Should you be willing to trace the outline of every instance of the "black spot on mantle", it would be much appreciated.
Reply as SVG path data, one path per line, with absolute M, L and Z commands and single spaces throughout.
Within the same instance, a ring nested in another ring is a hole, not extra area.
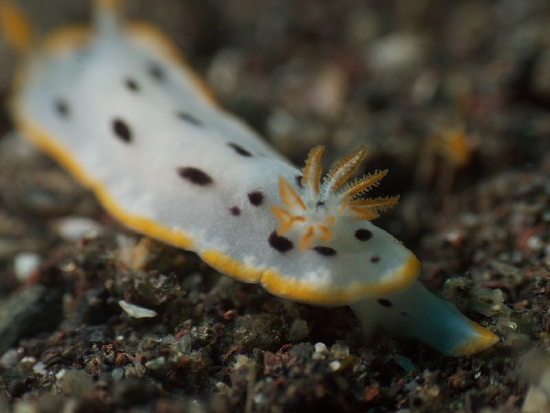
M 337 253 L 338 252 L 334 249 L 330 247 L 322 246 L 317 246 L 312 249 L 321 255 L 329 257 L 330 256 L 335 256 Z
M 140 88 L 139 85 L 135 79 L 131 78 L 126 78 L 124 83 L 125 85 L 130 91 L 135 92 L 139 92 Z
M 362 229 L 358 229 L 355 233 L 355 236 L 358 240 L 363 242 L 371 239 L 373 235 L 371 231 L 370 230 L 361 228 Z
M 61 99 L 57 99 L 54 104 L 56 112 L 63 118 L 68 118 L 70 115 L 70 110 L 68 105 L 66 101 Z
M 179 176 L 185 179 L 194 184 L 201 186 L 207 186 L 213 184 L 213 180 L 208 174 L 201 170 L 197 168 L 193 167 L 182 167 L 178 168 L 178 172 Z
M 257 190 L 256 191 L 252 191 L 248 193 L 248 198 L 250 203 L 255 206 L 261 206 L 264 200 L 264 196 L 262 192 Z
M 176 114 L 179 119 L 184 121 L 194 126 L 201 126 L 203 123 L 198 119 L 192 115 L 186 112 L 180 111 Z
M 244 157 L 251 157 L 252 155 L 253 154 L 239 145 L 231 142 L 227 145 L 234 149 L 235 152 L 240 155 Z
M 132 140 L 132 133 L 128 125 L 122 120 L 118 118 L 116 118 L 112 123 L 112 127 L 113 131 L 118 138 L 122 141 L 126 143 L 130 143 Z
M 378 299 L 377 301 L 379 305 L 380 305 L 387 308 L 391 308 L 393 306 L 392 302 L 387 299 Z
M 268 240 L 270 246 L 278 251 L 282 253 L 284 253 L 290 250 L 294 247 L 293 242 L 288 239 L 288 238 L 281 236 L 278 235 L 276 231 L 273 231 L 270 236 Z
M 154 62 L 151 62 L 149 66 L 148 71 L 151 77 L 155 80 L 159 82 L 164 82 L 166 79 L 166 75 L 165 71 L 158 63 Z

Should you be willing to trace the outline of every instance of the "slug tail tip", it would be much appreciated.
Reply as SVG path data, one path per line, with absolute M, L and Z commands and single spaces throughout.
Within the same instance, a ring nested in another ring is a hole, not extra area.
M 490 330 L 470 320 L 467 320 L 470 326 L 476 334 L 473 338 L 469 338 L 454 349 L 451 355 L 459 357 L 473 355 L 488 349 L 501 340 L 500 338 Z

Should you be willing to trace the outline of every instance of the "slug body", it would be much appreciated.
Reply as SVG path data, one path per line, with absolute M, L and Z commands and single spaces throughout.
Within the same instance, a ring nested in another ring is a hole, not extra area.
M 209 265 L 241 281 L 261 284 L 270 292 L 293 300 L 318 305 L 352 305 L 365 328 L 376 322 L 419 339 L 450 355 L 474 353 L 494 344 L 496 336 L 462 316 L 453 306 L 438 299 L 416 282 L 420 269 L 417 258 L 398 241 L 368 221 L 397 202 L 397 197 L 364 199 L 363 195 L 388 172 L 381 171 L 347 182 L 366 155 L 362 147 L 341 161 L 321 180 L 321 147 L 313 149 L 302 171 L 288 162 L 241 122 L 219 108 L 209 91 L 188 67 L 168 40 L 153 28 L 142 23 L 123 24 L 115 0 L 96 1 L 94 28 L 73 27 L 61 30 L 37 45 L 25 20 L 10 3 L 1 2 L 2 24 L 7 40 L 25 57 L 12 102 L 13 117 L 21 134 L 55 158 L 96 195 L 111 214 L 132 229 L 199 254 Z M 424 318 L 431 310 L 442 315 L 428 322 Z M 441 343 L 433 335 L 451 331 Z M 379 305 L 389 300 L 400 310 Z

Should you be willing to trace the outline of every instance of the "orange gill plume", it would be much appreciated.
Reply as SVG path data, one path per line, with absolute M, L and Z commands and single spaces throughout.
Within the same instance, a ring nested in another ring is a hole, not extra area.
M 321 181 L 322 170 L 321 159 L 324 150 L 324 146 L 317 146 L 310 151 L 302 172 L 301 187 L 298 191 L 286 180 L 280 176 L 278 185 L 282 203 L 284 207 L 272 206 L 271 210 L 280 225 L 277 231 L 280 236 L 292 230 L 299 239 L 299 246 L 302 251 L 307 249 L 316 241 L 330 242 L 334 237 L 334 228 L 341 219 L 360 220 L 371 220 L 379 217 L 381 212 L 388 210 L 397 204 L 399 196 L 371 198 L 360 198 L 366 193 L 380 184 L 381 179 L 387 174 L 388 170 L 376 171 L 348 182 L 349 177 L 355 172 L 366 156 L 366 148 L 362 146 L 338 162 Z

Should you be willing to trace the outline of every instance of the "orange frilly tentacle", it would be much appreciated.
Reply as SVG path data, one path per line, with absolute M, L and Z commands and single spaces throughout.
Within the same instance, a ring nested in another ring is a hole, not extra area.
M 344 220 L 372 220 L 378 218 L 381 213 L 398 204 L 399 196 L 371 198 L 359 198 L 364 194 L 380 184 L 381 180 L 387 175 L 388 170 L 379 170 L 347 183 L 346 182 L 357 169 L 366 156 L 366 149 L 362 146 L 340 161 L 331 169 L 323 179 L 321 185 L 321 157 L 324 150 L 324 146 L 318 146 L 310 151 L 302 172 L 301 184 L 302 188 L 296 189 L 284 178 L 280 177 L 278 185 L 281 201 L 284 207 L 272 206 L 271 210 L 279 224 L 278 235 L 293 232 L 301 250 L 307 250 L 317 242 L 329 243 L 334 237 L 334 227 Z

